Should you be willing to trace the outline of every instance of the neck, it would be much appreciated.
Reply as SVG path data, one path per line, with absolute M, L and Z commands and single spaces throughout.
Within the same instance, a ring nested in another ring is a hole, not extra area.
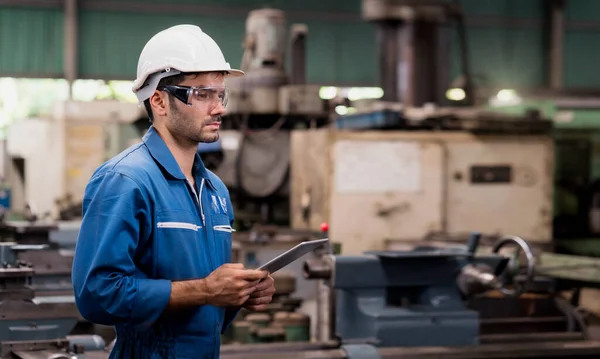
M 159 127 L 155 127 L 157 131 L 171 152 L 183 173 L 189 180 L 193 181 L 193 175 L 192 170 L 196 153 L 197 151 L 198 144 L 184 139 L 174 137 L 163 125 Z

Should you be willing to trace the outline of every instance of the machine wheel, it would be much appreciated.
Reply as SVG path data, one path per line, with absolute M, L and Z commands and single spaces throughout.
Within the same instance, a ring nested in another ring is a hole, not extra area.
M 525 292 L 529 288 L 533 281 L 535 273 L 535 258 L 532 250 L 528 243 L 520 237 L 514 236 L 507 236 L 498 241 L 494 246 L 492 252 L 498 254 L 500 250 L 507 245 L 512 244 L 516 244 L 519 248 L 515 254 L 516 258 L 510 260 L 502 274 L 497 277 L 502 283 L 502 287 L 498 290 L 505 295 L 515 297 L 519 296 Z M 518 265 L 518 256 L 520 249 L 524 252 L 527 262 L 527 267 L 525 279 L 522 285 L 515 281 L 515 273 L 510 270 L 515 264 Z M 512 290 L 506 287 L 512 283 Z

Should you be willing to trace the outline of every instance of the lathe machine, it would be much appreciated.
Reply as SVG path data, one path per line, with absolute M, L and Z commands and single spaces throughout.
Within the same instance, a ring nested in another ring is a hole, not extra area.
M 329 295 L 320 297 L 318 325 L 320 329 L 319 341 L 315 343 L 292 343 L 228 346 L 222 348 L 222 358 L 332 358 L 363 359 L 400 358 L 594 358 L 600 357 L 600 342 L 594 341 L 580 313 L 565 300 L 554 294 L 554 280 L 535 276 L 535 257 L 528 243 L 519 237 L 504 237 L 493 246 L 491 253 L 478 252 L 480 235 L 476 233 L 469 238 L 467 245 L 448 248 L 419 247 L 409 251 L 368 252 L 363 255 L 350 256 L 332 255 L 328 251 L 303 263 L 305 278 L 318 280 L 330 289 Z M 517 245 L 518 250 L 508 255 L 503 252 L 504 247 Z
M 89 359 L 93 358 L 104 359 L 108 357 L 104 340 L 98 335 L 69 335 L 78 322 L 78 313 L 74 313 L 71 306 L 67 303 L 40 301 L 35 296 L 35 291 L 31 287 L 32 279 L 35 271 L 31 263 L 18 259 L 18 254 L 24 251 L 34 251 L 40 246 L 19 244 L 12 242 L 1 242 L 0 247 L 0 260 L 2 264 L 0 268 L 0 359 Z

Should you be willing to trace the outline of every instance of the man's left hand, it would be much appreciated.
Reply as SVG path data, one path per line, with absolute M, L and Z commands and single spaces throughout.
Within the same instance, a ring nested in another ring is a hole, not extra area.
M 258 284 L 248 300 L 244 303 L 243 307 L 251 311 L 262 311 L 267 309 L 267 305 L 272 301 L 272 297 L 275 292 L 274 280 L 270 275 L 260 282 Z

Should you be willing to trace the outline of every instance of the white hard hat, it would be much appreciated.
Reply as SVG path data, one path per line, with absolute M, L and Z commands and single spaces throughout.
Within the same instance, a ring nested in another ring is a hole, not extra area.
M 145 45 L 140 55 L 137 70 L 137 77 L 133 84 L 132 90 L 136 95 L 140 103 L 151 97 L 157 87 L 160 80 L 166 77 L 176 75 L 182 72 L 202 72 L 223 71 L 234 77 L 243 76 L 244 72 L 231 68 L 230 64 L 226 62 L 223 54 L 217 43 L 197 26 L 193 25 L 177 25 L 161 31 L 152 37 Z

